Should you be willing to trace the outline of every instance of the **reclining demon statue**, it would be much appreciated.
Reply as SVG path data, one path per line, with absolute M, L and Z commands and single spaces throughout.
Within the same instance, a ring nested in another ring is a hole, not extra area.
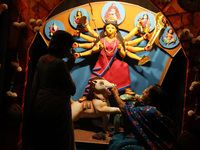
M 110 107 L 109 96 L 113 94 L 111 92 L 110 90 L 114 85 L 103 78 L 101 77 L 96 77 L 91 80 L 90 81 L 90 93 L 88 97 L 88 100 L 82 101 L 84 102 L 75 101 L 71 100 L 72 118 L 73 121 L 76 121 L 80 119 L 85 117 L 88 118 L 93 118 L 102 117 L 103 119 L 103 128 L 106 132 L 107 130 L 108 114 L 119 113 L 120 113 L 120 109 L 117 107 Z

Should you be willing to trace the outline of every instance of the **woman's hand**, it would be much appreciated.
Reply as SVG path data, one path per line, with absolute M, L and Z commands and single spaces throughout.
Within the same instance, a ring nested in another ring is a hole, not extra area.
M 118 90 L 116 86 L 113 86 L 113 88 L 111 90 L 114 97 L 117 96 L 119 96 Z
M 134 101 L 142 103 L 143 102 L 141 98 L 138 96 L 133 96 L 132 99 Z
M 75 65 L 75 58 L 72 54 L 69 58 L 68 56 L 68 61 L 66 62 L 69 72 Z

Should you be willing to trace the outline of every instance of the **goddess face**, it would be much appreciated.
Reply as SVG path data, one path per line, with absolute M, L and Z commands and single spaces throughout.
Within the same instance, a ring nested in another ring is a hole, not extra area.
M 108 36 L 112 36 L 115 35 L 115 34 L 117 31 L 116 27 L 114 25 L 110 24 L 108 25 L 107 25 L 105 29 Z

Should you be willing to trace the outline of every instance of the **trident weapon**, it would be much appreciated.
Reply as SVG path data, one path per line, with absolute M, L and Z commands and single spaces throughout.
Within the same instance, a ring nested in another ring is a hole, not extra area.
M 90 8 L 90 9 L 92 16 L 92 21 L 94 22 L 95 28 L 97 32 L 97 33 L 99 37 L 99 34 L 96 24 L 93 14 L 93 9 L 91 5 L 90 1 L 88 1 Z

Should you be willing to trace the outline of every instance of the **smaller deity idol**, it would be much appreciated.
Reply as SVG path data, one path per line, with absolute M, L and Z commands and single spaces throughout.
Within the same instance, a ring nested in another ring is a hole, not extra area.
M 53 23 L 53 25 L 49 27 L 50 31 L 50 36 L 52 37 L 54 33 L 55 32 L 60 29 L 59 28 L 59 27 L 55 25 L 57 24 Z
M 74 24 L 79 24 L 79 21 L 82 16 L 82 14 L 81 9 L 80 11 L 79 9 L 74 17 L 75 19 Z
M 79 30 L 83 29 L 84 28 L 85 28 L 84 24 L 82 24 L 86 22 L 86 16 L 82 16 L 82 14 L 81 10 L 78 10 L 75 16 L 74 15 L 75 20 L 74 21 L 74 25 L 76 25 L 77 23 L 77 25 L 76 29 Z
M 176 41 L 173 35 L 173 30 L 171 28 L 166 32 L 166 36 L 163 38 L 163 42 L 166 44 L 164 45 L 168 44 L 168 45 L 172 43 L 176 43 L 174 42 Z
M 149 20 L 150 19 L 147 13 L 144 13 L 142 18 L 139 18 L 138 21 L 139 22 L 141 26 L 140 27 L 140 32 L 143 32 L 148 33 L 151 27 L 150 28 L 151 24 Z
M 105 21 L 109 16 L 113 16 L 114 18 L 114 19 L 118 20 L 122 20 L 120 12 L 115 3 L 112 3 L 110 7 L 109 7 L 105 13 L 104 17 Z

